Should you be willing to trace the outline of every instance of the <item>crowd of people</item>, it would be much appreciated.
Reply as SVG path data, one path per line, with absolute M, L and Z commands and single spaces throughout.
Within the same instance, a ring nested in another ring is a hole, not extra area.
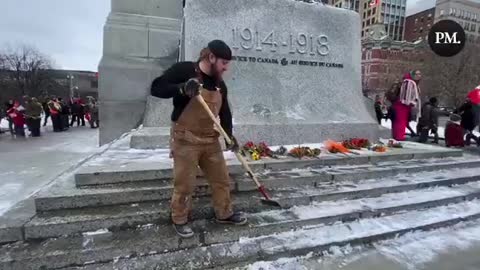
M 474 135 L 474 129 L 479 123 L 479 114 L 476 109 L 478 107 L 467 97 L 463 105 L 451 112 L 441 110 L 438 106 L 438 98 L 432 97 L 425 103 L 421 103 L 421 91 L 419 85 L 422 75 L 420 70 L 415 70 L 404 75 L 402 80 L 393 84 L 390 90 L 385 94 L 385 103 L 381 97 L 377 95 L 375 101 L 375 110 L 378 123 L 381 124 L 382 119 L 389 119 L 392 123 L 392 136 L 395 140 L 400 141 L 406 140 L 406 130 L 408 129 L 412 137 L 418 137 L 418 142 L 425 143 L 428 141 L 430 135 L 433 135 L 433 143 L 438 144 L 439 142 L 438 125 L 440 116 L 450 116 L 445 131 L 446 146 L 457 146 L 470 145 L 472 140 L 480 147 L 480 138 Z M 417 123 L 416 132 L 410 126 L 411 121 Z M 384 104 L 389 102 L 388 106 Z
M 9 130 L 11 135 L 17 138 L 23 138 L 27 135 L 25 131 L 27 129 L 30 137 L 37 137 L 41 136 L 42 116 L 44 120 L 43 124 L 44 128 L 50 118 L 54 132 L 62 132 L 67 130 L 75 124 L 85 126 L 86 121 L 89 123 L 91 128 L 99 128 L 99 111 L 96 99 L 90 96 L 86 97 L 87 101 L 81 98 L 72 98 L 69 102 L 65 102 L 62 98 L 58 98 L 54 96 L 44 98 L 41 104 L 39 99 L 34 97 L 24 96 L 21 101 L 10 100 L 6 103 L 0 119 L 4 118 L 8 123 Z

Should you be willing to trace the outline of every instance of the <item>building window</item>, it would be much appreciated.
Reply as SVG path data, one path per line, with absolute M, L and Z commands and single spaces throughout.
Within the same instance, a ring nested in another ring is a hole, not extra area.
M 440 11 L 440 16 L 443 16 L 445 11 L 442 9 Z M 430 20 L 431 16 L 429 13 L 429 18 Z
M 372 18 L 372 24 L 375 24 L 376 20 L 375 18 Z
M 419 23 L 418 22 L 418 18 L 415 19 L 415 24 Z
M 368 10 L 367 15 L 367 17 L 370 17 L 371 15 L 371 10 Z
M 424 17 L 420 17 L 422 18 L 420 20 L 422 24 L 424 21 Z
M 366 17 L 366 13 L 364 11 L 363 15 L 363 19 L 367 18 Z
M 362 26 L 363 27 L 365 27 L 365 21 L 363 21 Z
M 413 33 L 416 33 L 417 31 L 417 29 L 415 27 L 413 30 Z
M 92 81 L 91 82 L 91 88 L 98 88 L 98 81 L 96 80 Z
M 364 3 L 364 9 L 367 9 L 367 3 Z
M 431 28 L 431 24 L 428 24 L 427 27 L 429 30 Z
M 374 7 L 372 13 L 375 14 L 376 14 L 376 7 Z
M 419 33 L 422 33 L 423 31 L 423 27 L 421 27 L 419 31 Z
M 454 9 L 452 8 L 450 8 L 449 15 L 455 14 L 454 13 Z

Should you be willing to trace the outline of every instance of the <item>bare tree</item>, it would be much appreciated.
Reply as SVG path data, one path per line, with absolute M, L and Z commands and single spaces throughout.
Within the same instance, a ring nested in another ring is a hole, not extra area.
M 445 105 L 457 107 L 465 100 L 467 93 L 480 83 L 480 54 L 478 54 L 480 47 L 474 44 L 468 43 L 462 52 L 453 57 L 441 57 L 436 55 L 432 52 L 427 52 L 427 60 L 424 66 L 424 81 L 422 97 L 430 97 L 437 96 Z
M 52 68 L 52 60 L 38 51 L 38 50 L 30 46 L 23 45 L 13 49 L 7 50 L 6 52 L 0 53 L 0 66 L 3 70 L 8 75 L 10 82 L 13 82 L 14 86 L 18 92 L 16 93 L 22 95 L 28 94 L 34 96 L 40 95 L 42 86 L 49 80 L 48 72 L 45 71 Z

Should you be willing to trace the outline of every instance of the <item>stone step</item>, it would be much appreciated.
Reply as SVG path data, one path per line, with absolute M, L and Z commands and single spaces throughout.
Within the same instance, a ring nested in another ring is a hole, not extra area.
M 250 216 L 251 222 L 247 227 L 228 227 L 216 225 L 207 221 L 195 223 L 196 236 L 188 240 L 178 239 L 170 226 L 158 225 L 148 225 L 135 230 L 117 231 L 102 230 L 81 235 L 32 242 L 8 244 L 0 248 L 0 269 L 47 269 L 71 267 L 77 269 L 173 269 L 201 269 L 224 266 L 235 263 L 267 259 L 279 256 L 298 256 L 313 252 L 321 252 L 333 246 L 352 245 L 359 245 L 394 237 L 415 230 L 429 230 L 452 225 L 464 221 L 480 218 L 480 204 L 475 200 L 462 202 L 461 195 L 465 201 L 478 197 L 478 184 L 469 193 L 464 189 L 448 190 L 431 190 L 428 195 L 442 203 L 436 204 L 427 200 L 417 200 L 420 194 L 414 193 L 397 194 L 403 198 L 394 203 L 375 208 L 384 201 L 362 201 L 360 207 L 344 202 L 343 206 L 335 205 L 331 207 L 335 216 L 329 216 L 324 204 L 312 205 L 309 210 L 296 208 Z M 424 209 L 404 212 L 399 205 L 412 208 L 415 203 Z M 349 210 L 358 215 L 349 219 L 342 219 Z M 452 196 L 451 201 L 447 202 L 448 196 Z M 272 219 L 265 220 L 266 215 Z M 389 202 L 391 198 L 384 197 Z
M 335 167 L 323 169 L 297 170 L 282 172 L 272 172 L 260 173 L 259 177 L 264 185 L 269 189 L 295 188 L 301 186 L 321 187 L 326 188 L 333 182 L 341 185 L 340 181 L 347 181 L 371 178 L 391 177 L 397 174 L 429 171 L 480 167 L 480 160 L 467 160 L 450 158 L 424 161 L 420 160 L 410 160 L 392 164 L 388 162 L 371 165 L 367 165 L 344 167 Z M 36 211 L 49 211 L 61 209 L 89 207 L 166 200 L 170 198 L 173 188 L 170 180 L 147 181 L 130 182 L 98 186 L 93 186 L 82 188 L 64 188 L 62 192 L 58 192 L 58 187 L 52 186 L 52 192 L 47 191 L 40 194 L 35 199 Z M 250 178 L 243 176 L 237 175 L 232 177 L 234 181 L 231 185 L 231 190 L 235 192 L 256 190 L 256 186 Z M 205 196 L 210 194 L 210 189 L 205 179 L 199 179 L 196 191 L 196 196 Z
M 24 226 L 25 239 L 57 237 L 63 235 L 68 235 L 86 231 L 93 231 L 105 228 L 127 228 L 150 223 L 163 224 L 170 222 L 169 201 L 161 201 L 126 205 L 122 205 L 51 211 L 39 214 Z M 315 189 L 285 190 L 271 192 L 275 199 L 284 207 L 307 205 L 313 202 L 371 197 L 379 196 L 386 193 L 399 192 L 423 187 L 436 186 L 448 186 L 462 184 L 466 185 L 470 182 L 477 184 L 480 177 L 477 173 L 475 176 L 467 176 L 459 178 L 442 179 L 430 181 L 426 180 L 422 181 L 398 184 L 391 186 L 379 186 L 378 182 L 374 183 L 368 182 L 356 188 L 349 186 L 345 188 L 339 188 L 335 191 L 328 189 L 324 191 Z M 234 206 L 236 210 L 252 213 L 266 211 L 273 208 L 260 204 L 259 200 L 259 193 L 253 192 L 242 192 L 234 197 Z M 195 220 L 214 217 L 213 210 L 210 205 L 210 198 L 195 198 L 193 202 L 194 208 L 192 212 L 192 219 Z M 473 173 L 467 170 L 466 175 Z
M 311 159 L 300 159 L 285 158 L 279 159 L 267 159 L 249 162 L 252 170 L 257 172 L 265 170 L 284 171 L 297 168 L 319 167 L 347 165 L 356 165 L 381 162 L 419 159 L 438 158 L 461 157 L 463 152 L 458 150 L 435 147 L 437 148 L 426 150 L 418 149 L 392 149 L 386 153 L 377 153 L 369 151 L 362 151 L 360 155 L 322 154 L 319 158 Z M 149 162 L 133 162 L 119 166 L 120 165 L 86 166 L 82 167 L 75 176 L 75 181 L 77 186 L 99 185 L 119 183 L 124 182 L 141 181 L 163 179 L 168 179 L 173 177 L 172 165 L 170 160 L 169 163 Z M 230 174 L 244 174 L 244 169 L 236 159 L 229 158 L 227 162 Z M 201 175 L 200 169 L 198 174 Z
M 152 149 L 165 148 L 169 148 L 170 134 L 170 127 L 145 127 L 133 133 L 130 142 L 130 147 L 136 149 Z

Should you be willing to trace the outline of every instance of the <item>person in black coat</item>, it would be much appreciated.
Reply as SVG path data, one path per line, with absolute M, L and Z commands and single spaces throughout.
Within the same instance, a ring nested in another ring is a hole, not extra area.
M 463 105 L 453 112 L 461 115 L 461 125 L 463 128 L 466 134 L 465 143 L 466 145 L 470 145 L 471 138 L 475 140 L 480 147 L 480 142 L 478 137 L 473 134 L 473 130 L 475 129 L 476 123 L 476 115 L 473 106 L 474 106 L 472 103 L 468 98 Z
M 14 136 L 15 132 L 14 133 L 14 128 L 13 119 L 7 114 L 7 116 L 6 117 L 9 124 L 9 130 L 12 136 Z M 12 108 L 14 107 L 14 102 L 13 100 L 9 100 L 9 101 L 5 103 L 5 112 L 7 112 Z

